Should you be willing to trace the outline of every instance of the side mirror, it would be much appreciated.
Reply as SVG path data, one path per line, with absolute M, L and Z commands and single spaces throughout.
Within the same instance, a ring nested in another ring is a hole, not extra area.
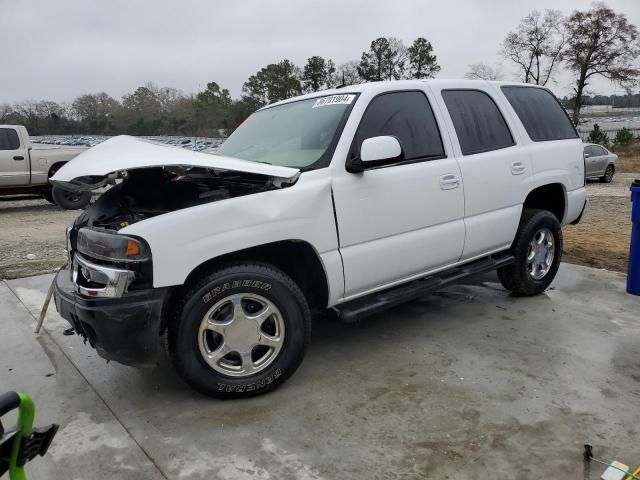
M 397 138 L 393 136 L 379 136 L 367 138 L 363 141 L 360 150 L 360 158 L 351 160 L 346 167 L 348 171 L 354 173 L 361 172 L 368 168 L 394 163 L 400 160 L 402 156 L 402 148 Z

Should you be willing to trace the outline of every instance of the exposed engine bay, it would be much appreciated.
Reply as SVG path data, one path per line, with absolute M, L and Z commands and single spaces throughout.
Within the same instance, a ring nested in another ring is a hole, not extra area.
M 73 225 L 75 230 L 85 226 L 117 231 L 131 224 L 162 214 L 203 204 L 285 187 L 290 184 L 276 184 L 271 177 L 264 175 L 199 167 L 170 166 L 135 169 L 118 173 L 120 181 L 105 192 L 77 218 Z

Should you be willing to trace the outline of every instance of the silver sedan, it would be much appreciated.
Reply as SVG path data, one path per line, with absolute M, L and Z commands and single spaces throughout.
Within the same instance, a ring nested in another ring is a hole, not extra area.
M 607 183 L 611 182 L 615 173 L 618 156 L 600 145 L 594 144 L 585 144 L 584 149 L 585 166 L 586 172 L 586 177 L 592 179 L 598 179 L 602 182 Z

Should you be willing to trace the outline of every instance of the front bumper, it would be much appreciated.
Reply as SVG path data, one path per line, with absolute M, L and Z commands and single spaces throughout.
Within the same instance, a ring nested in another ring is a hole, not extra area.
M 160 330 L 163 304 L 167 292 L 166 288 L 155 288 L 143 290 L 132 290 L 117 298 L 87 297 L 76 292 L 69 270 L 63 270 L 56 275 L 54 289 L 54 298 L 56 307 L 61 316 L 67 320 L 81 336 L 86 337 L 101 357 L 127 365 L 148 366 L 157 364 L 161 352 L 160 339 Z

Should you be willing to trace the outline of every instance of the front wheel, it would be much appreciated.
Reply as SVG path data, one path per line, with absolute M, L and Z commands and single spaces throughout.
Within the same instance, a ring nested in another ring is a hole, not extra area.
M 205 276 L 185 293 L 176 308 L 167 330 L 167 339 L 170 356 L 179 373 L 187 383 L 206 395 L 218 398 L 230 398 L 249 397 L 268 392 L 284 382 L 300 365 L 310 338 L 311 322 L 309 307 L 301 290 L 286 274 L 269 265 L 248 263 L 230 265 Z
M 562 252 L 562 233 L 560 224 L 556 217 L 550 212 L 545 210 L 528 209 L 523 212 L 516 236 L 511 248 L 511 252 L 515 258 L 515 262 L 509 266 L 498 269 L 498 277 L 503 286 L 515 295 L 522 296 L 529 296 L 541 293 L 550 285 L 557 273 L 560 264 Z
M 56 203 L 53 197 L 52 193 L 52 189 L 47 189 L 43 194 L 44 199 L 49 202 L 49 203 L 54 204 Z
M 59 206 L 67 210 L 85 209 L 91 198 L 91 192 L 85 191 L 86 192 L 81 192 L 66 190 L 56 186 L 52 187 L 51 195 L 55 203 Z

